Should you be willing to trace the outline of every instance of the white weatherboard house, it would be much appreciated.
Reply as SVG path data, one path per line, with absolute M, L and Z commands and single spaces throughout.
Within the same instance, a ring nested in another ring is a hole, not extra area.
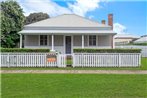
M 113 36 L 116 34 L 112 29 L 113 29 L 113 15 L 111 14 L 108 15 L 108 25 L 106 24 L 104 19 L 101 24 L 95 21 L 90 20 L 80 16 L 72 14 L 65 14 L 56 17 L 47 19 L 34 23 L 24 26 L 24 28 L 23 30 L 19 32 L 20 36 L 20 48 L 22 48 L 22 35 L 24 35 L 24 48 L 48 48 L 52 50 L 50 51 L 57 51 L 62 53 L 63 54 L 69 54 L 73 53 L 73 49 L 76 48 L 114 48 Z

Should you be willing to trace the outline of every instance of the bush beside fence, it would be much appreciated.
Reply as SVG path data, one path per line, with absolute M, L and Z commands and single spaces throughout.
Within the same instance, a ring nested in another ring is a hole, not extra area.
M 33 49 L 21 48 L 22 49 L 18 48 L 1 48 L 1 52 L 50 52 L 50 49 Z
M 74 53 L 141 53 L 141 49 L 84 49 L 78 48 L 80 49 L 74 49 Z

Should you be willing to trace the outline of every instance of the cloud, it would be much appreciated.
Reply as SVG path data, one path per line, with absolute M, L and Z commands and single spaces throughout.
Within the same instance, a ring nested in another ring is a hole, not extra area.
M 95 16 L 91 15 L 87 18 L 91 19 L 94 18 L 94 17 Z
M 24 13 L 26 16 L 30 14 L 30 13 L 37 12 L 41 12 L 48 13 L 51 17 L 54 16 L 60 15 L 63 14 L 69 14 L 73 13 L 81 16 L 85 16 L 87 12 L 94 11 L 95 9 L 100 7 L 99 3 L 104 1 L 106 0 L 77 0 L 73 3 L 69 2 L 67 3 L 67 7 L 60 6 L 59 4 L 53 1 L 49 0 L 17 0 L 22 8 L 23 8 L 24 12 Z
M 113 25 L 113 29 L 116 33 L 121 34 L 126 34 L 127 32 L 127 28 L 123 25 L 119 23 L 114 23 Z
M 77 14 L 81 16 L 85 16 L 85 15 L 87 12 L 95 10 L 95 9 L 100 7 L 99 3 L 101 3 L 99 2 L 103 0 L 76 0 L 76 2 L 74 4 L 68 3 L 69 9 L 71 9 L 73 13 Z
M 60 6 L 56 3 L 50 0 L 33 0 L 35 1 L 31 0 L 25 0 L 21 1 L 23 0 L 18 0 L 19 3 L 23 9 L 25 13 L 24 13 L 26 16 L 30 14 L 30 13 L 37 12 L 42 12 L 47 13 L 51 16 L 55 16 L 67 13 L 70 14 L 68 13 L 72 13 L 70 9 Z

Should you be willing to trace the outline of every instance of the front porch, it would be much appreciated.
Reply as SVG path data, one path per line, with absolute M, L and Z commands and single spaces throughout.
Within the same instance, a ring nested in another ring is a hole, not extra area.
M 24 48 L 48 48 L 52 50 L 50 51 L 57 51 L 63 54 L 71 54 L 73 53 L 73 49 L 76 48 L 114 48 L 113 35 L 84 35 L 85 34 L 81 35 L 67 35 L 69 34 L 63 35 L 57 35 L 49 34 L 51 35 L 47 34 L 49 35 L 24 35 Z M 22 35 L 20 35 L 20 48 L 22 48 Z

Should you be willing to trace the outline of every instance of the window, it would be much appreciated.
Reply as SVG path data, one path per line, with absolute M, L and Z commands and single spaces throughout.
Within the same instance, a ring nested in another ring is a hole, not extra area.
M 90 37 L 89 35 L 89 46 L 96 46 L 96 36 L 95 35 L 91 35 Z
M 47 35 L 40 35 L 40 45 L 47 45 Z

